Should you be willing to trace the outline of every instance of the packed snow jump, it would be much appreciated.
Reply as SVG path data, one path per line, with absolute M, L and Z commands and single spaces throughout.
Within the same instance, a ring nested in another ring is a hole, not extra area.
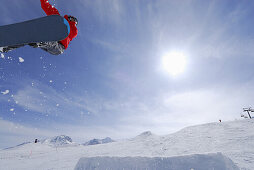
M 46 0 L 40 0 L 42 8 L 47 15 L 48 16 L 44 17 L 10 25 L 0 26 L 0 52 L 5 53 L 23 46 L 28 45 L 34 48 L 40 48 L 45 51 L 53 55 L 58 55 L 62 54 L 67 49 L 70 42 L 77 36 L 78 32 L 77 28 L 78 22 L 77 18 L 73 16 L 69 15 L 65 15 L 64 17 L 60 16 L 59 11 Z

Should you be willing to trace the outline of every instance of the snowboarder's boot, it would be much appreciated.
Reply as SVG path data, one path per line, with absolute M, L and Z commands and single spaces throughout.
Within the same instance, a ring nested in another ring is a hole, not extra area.
M 8 49 L 8 47 L 0 47 L 0 52 L 2 53 L 6 53 L 12 49 Z
M 23 45 L 18 45 L 14 46 L 2 47 L 0 47 L 0 52 L 5 53 L 6 53 L 14 49 L 15 49 L 25 46 Z
M 29 43 L 28 45 L 34 48 L 38 48 L 38 44 L 36 43 Z

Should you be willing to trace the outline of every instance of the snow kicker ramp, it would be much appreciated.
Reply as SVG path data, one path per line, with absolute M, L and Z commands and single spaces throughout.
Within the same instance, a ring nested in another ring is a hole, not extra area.
M 216 154 L 212 154 L 202 155 L 200 154 L 184 156 L 174 157 L 156 157 L 152 158 L 146 157 L 102 157 L 80 158 L 74 170 L 240 170 L 233 162 L 233 161 L 219 153 Z

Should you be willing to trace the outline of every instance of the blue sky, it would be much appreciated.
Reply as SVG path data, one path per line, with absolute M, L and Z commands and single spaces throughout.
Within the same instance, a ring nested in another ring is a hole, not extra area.
M 241 108 L 253 105 L 254 97 L 253 81 L 254 77 L 253 64 L 254 26 L 253 22 L 254 12 L 254 1 L 223 0 L 204 1 L 200 0 L 158 0 L 154 1 L 136 0 L 131 1 L 121 0 L 75 0 L 71 1 L 63 0 L 49 0 L 59 11 L 61 15 L 69 14 L 79 18 L 78 37 L 72 41 L 63 55 L 53 56 L 41 50 L 28 47 L 21 48 L 6 54 L 4 58 L 0 58 L 0 148 L 39 138 L 43 138 L 63 134 L 71 136 L 76 142 L 84 142 L 91 138 L 100 138 L 108 136 L 116 139 L 132 137 L 144 131 L 150 130 L 156 134 L 168 134 L 189 125 L 218 121 L 234 120 L 240 118 Z M 45 16 L 38 0 L 1 0 L 1 16 L 0 25 L 4 25 Z M 179 51 L 186 55 L 186 67 L 184 72 L 176 76 L 172 76 L 162 69 L 162 56 L 171 51 Z M 19 57 L 25 60 L 19 63 Z

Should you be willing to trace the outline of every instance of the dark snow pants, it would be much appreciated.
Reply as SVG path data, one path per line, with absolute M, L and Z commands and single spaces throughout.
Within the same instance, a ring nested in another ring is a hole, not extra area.
M 41 43 L 39 44 L 39 48 L 40 48 L 49 53 L 53 55 L 59 55 L 63 53 L 65 49 L 64 45 L 63 45 L 59 42 L 43 42 L 45 43 Z

